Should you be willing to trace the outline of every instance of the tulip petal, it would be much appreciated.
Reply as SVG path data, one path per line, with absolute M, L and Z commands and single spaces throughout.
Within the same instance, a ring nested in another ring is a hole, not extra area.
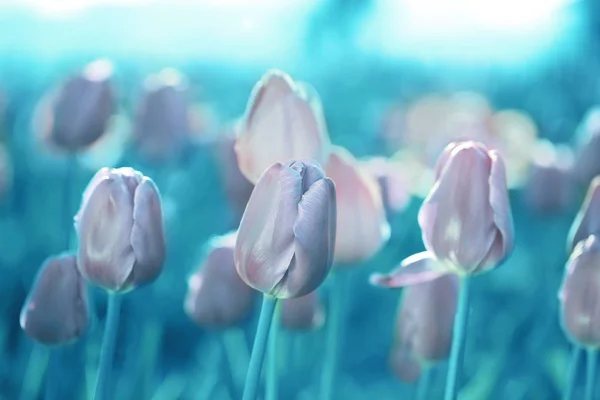
M 78 225 L 79 240 L 78 265 L 83 276 L 102 286 L 116 290 L 124 286 L 131 275 L 135 261 L 135 257 L 131 249 L 130 240 L 133 223 L 133 206 L 126 183 L 116 175 L 102 179 L 95 187 L 81 213 Z
M 514 230 L 512 214 L 508 197 L 506 171 L 504 163 L 498 152 L 492 149 L 489 153 L 492 163 L 489 181 L 490 193 L 490 204 L 493 211 L 493 215 L 494 223 L 497 229 L 496 236 L 488 254 L 481 264 L 481 266 L 488 269 L 496 266 L 509 256 L 514 246 Z
M 279 163 L 275 163 L 263 174 L 256 185 L 250 198 L 240 224 L 235 251 L 236 267 L 241 278 L 249 285 L 262 292 L 271 293 L 287 273 L 293 258 L 295 237 L 292 229 L 298 214 L 298 204 L 302 196 L 302 177 L 298 172 Z M 244 265 L 243 270 L 239 265 Z
M 133 226 L 131 232 L 131 245 L 139 268 L 134 268 L 135 281 L 139 284 L 152 281 L 160 274 L 165 260 L 166 254 L 163 226 L 163 220 L 160 196 L 158 189 L 152 180 L 144 177 L 135 192 L 134 198 L 133 217 Z
M 330 179 L 325 178 L 315 182 L 302 197 L 298 205 L 298 215 L 293 228 L 295 239 L 295 255 L 294 262 L 290 268 L 290 272 L 285 279 L 285 288 L 294 293 L 294 297 L 299 297 L 310 293 L 317 286 L 316 282 L 323 282 L 331 267 L 335 242 L 335 227 L 336 221 L 335 186 Z M 285 298 L 290 296 L 278 291 L 278 297 Z
M 431 281 L 451 272 L 446 270 L 440 264 L 429 252 L 425 251 L 411 256 L 401 262 L 400 267 L 387 274 L 372 274 L 369 279 L 371 285 L 387 288 L 399 288 L 413 285 Z

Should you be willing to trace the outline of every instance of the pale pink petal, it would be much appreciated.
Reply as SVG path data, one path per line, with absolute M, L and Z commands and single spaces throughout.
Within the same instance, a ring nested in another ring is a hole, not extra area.
M 411 256 L 401 262 L 400 267 L 387 274 L 372 274 L 370 277 L 370 284 L 386 288 L 399 288 L 418 284 L 431 281 L 451 272 L 446 269 L 428 252 L 422 252 Z

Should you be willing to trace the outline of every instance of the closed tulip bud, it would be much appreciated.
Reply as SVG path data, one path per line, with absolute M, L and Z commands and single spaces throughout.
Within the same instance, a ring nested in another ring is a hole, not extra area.
M 27 335 L 39 342 L 48 345 L 58 345 L 68 343 L 80 337 L 88 327 L 89 319 L 86 285 L 77 268 L 75 255 L 64 254 L 47 259 L 40 269 L 20 314 L 20 325 Z
M 586 197 L 580 210 L 571 227 L 568 237 L 568 248 L 569 252 L 574 249 L 577 244 L 582 240 L 586 239 L 590 235 L 600 234 L 600 175 L 599 177 L 594 178 L 590 184 Z
M 415 358 L 410 349 L 396 344 L 392 349 L 389 356 L 389 361 L 390 367 L 395 375 L 404 382 L 411 383 L 418 381 L 421 375 L 421 364 Z
M 257 292 L 242 281 L 237 273 L 234 262 L 234 249 L 236 237 L 236 232 L 214 239 L 210 242 L 207 255 L 199 270 L 188 279 L 188 292 L 185 302 L 185 310 L 189 317 L 200 326 L 211 328 L 226 328 L 240 323 L 250 312 Z
M 190 129 L 190 118 L 187 94 L 187 87 L 184 83 L 181 75 L 173 69 L 166 69 L 157 75 L 150 77 L 146 83 L 146 91 L 137 112 L 133 135 L 137 150 L 145 156 L 154 160 L 163 160 L 176 155 L 183 147 L 189 137 Z
M 329 158 L 326 168 L 327 176 L 334 181 L 336 190 L 338 217 L 337 230 L 334 256 L 336 263 L 350 263 L 363 261 L 373 256 L 389 238 L 390 230 L 386 217 L 380 191 L 376 181 L 369 175 L 360 169 L 357 162 L 351 154 L 343 148 L 335 146 Z
M 42 128 L 44 137 L 49 141 L 50 145 L 69 151 L 78 151 L 84 149 L 98 140 L 108 128 L 115 106 L 114 94 L 110 82 L 110 78 L 112 74 L 112 64 L 105 60 L 100 60 L 88 65 L 83 74 L 75 76 L 69 79 L 54 93 L 50 97 L 47 104 L 42 106 L 47 108 L 47 123 Z
M 562 326 L 569 337 L 579 345 L 597 349 L 600 345 L 600 241 L 598 236 L 592 235 L 577 244 L 567 263 L 565 274 L 559 296 L 561 307 Z
M 113 292 L 124 292 L 155 280 L 162 270 L 166 254 L 160 193 L 152 180 L 131 168 L 108 169 L 104 168 L 96 173 L 85 190 L 81 207 L 76 218 L 76 228 L 79 240 L 78 257 L 78 266 L 82 275 L 92 283 Z
M 526 187 L 526 198 L 529 205 L 533 210 L 540 212 L 555 212 L 564 210 L 570 205 L 574 189 L 572 181 L 571 168 L 573 159 L 570 150 L 552 145 L 550 142 L 542 141 L 536 148 L 534 152 L 534 157 Z
M 304 84 L 297 84 L 284 72 L 276 70 L 269 70 L 254 87 L 247 106 L 246 113 L 239 128 L 236 146 L 236 151 L 241 171 L 252 183 L 256 183 L 261 174 L 273 163 L 286 162 L 291 159 L 312 159 L 319 163 L 326 161 L 330 144 L 324 121 L 318 96 L 312 88 Z
M 281 323 L 284 328 L 294 331 L 306 331 L 320 328 L 324 324 L 325 317 L 322 305 L 317 291 L 313 291 L 305 296 L 283 300 L 281 304 Z
M 513 249 L 514 229 L 508 195 L 505 168 L 499 153 L 494 150 L 489 150 L 482 144 L 472 141 L 449 144 L 440 157 L 436 167 L 436 182 L 426 198 L 419 212 L 418 218 L 426 248 L 457 274 L 474 274 L 494 268 L 506 259 Z
M 336 230 L 336 199 L 334 183 L 326 177 L 319 165 L 296 161 L 292 161 L 286 165 L 279 163 L 274 164 L 265 171 L 255 186 L 241 221 L 235 248 L 235 261 L 238 274 L 250 286 L 266 294 L 279 298 L 287 298 L 300 297 L 313 291 L 323 283 L 331 268 Z

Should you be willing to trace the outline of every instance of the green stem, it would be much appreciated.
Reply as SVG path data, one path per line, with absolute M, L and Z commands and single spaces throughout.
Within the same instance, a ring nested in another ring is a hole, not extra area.
M 108 306 L 105 329 L 100 355 L 100 359 L 97 376 L 94 400 L 110 400 L 111 377 L 117 334 L 118 330 L 121 299 L 119 295 L 111 292 L 108 297 Z
M 594 400 L 594 382 L 596 375 L 597 360 L 597 356 L 596 351 L 592 349 L 587 349 L 587 359 L 586 378 L 585 393 L 584 400 Z
M 431 385 L 432 377 L 432 366 L 423 366 L 421 376 L 418 383 L 416 395 L 416 400 L 427 400 L 428 390 Z
M 332 400 L 333 394 L 336 381 L 336 374 L 339 358 L 339 349 L 343 340 L 342 334 L 345 316 L 344 301 L 346 287 L 348 276 L 348 271 L 336 271 L 331 276 L 333 280 L 330 290 L 328 319 L 326 323 L 326 330 L 324 362 L 321 378 L 321 387 L 320 400 Z
M 579 346 L 575 345 L 572 350 L 569 368 L 567 385 L 563 394 L 563 400 L 572 400 L 577 381 L 578 365 L 580 361 L 582 353 L 582 350 Z
M 243 400 L 255 400 L 257 396 L 263 362 L 270 328 L 276 304 L 277 304 L 277 299 L 264 293 L 257 330 L 252 350 L 251 357 L 245 383 L 243 395 Z
M 281 314 L 281 307 L 277 306 L 274 312 L 273 321 L 270 329 L 266 365 L 267 363 L 266 388 L 265 400 L 277 400 L 279 389 L 278 385 L 279 381 L 278 365 L 279 357 L 278 347 L 279 341 L 279 329 Z
M 469 305 L 469 290 L 470 278 L 466 276 L 461 279 L 458 303 L 458 307 L 454 322 L 452 345 L 444 397 L 445 400 L 455 400 L 457 396 L 458 376 L 459 370 L 461 369 L 464 355 L 464 345 L 466 337 L 466 328 L 468 323 Z
M 225 386 L 229 394 L 232 399 L 236 399 L 238 398 L 236 382 L 234 376 L 234 369 L 235 361 L 232 359 L 234 355 L 230 353 L 227 344 L 225 340 L 225 333 L 221 333 L 218 337 L 220 344 L 221 350 L 221 359 L 222 363 L 221 370 L 221 374 L 223 375 L 224 381 Z

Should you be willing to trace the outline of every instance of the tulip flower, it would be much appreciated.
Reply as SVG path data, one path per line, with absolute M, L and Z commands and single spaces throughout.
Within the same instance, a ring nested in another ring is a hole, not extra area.
M 573 160 L 570 150 L 552 145 L 550 142 L 544 141 L 539 143 L 534 152 L 533 162 L 527 183 L 526 190 L 526 198 L 531 208 L 540 212 L 553 212 L 563 210 L 568 207 L 572 199 L 573 188 L 571 172 L 571 168 Z
M 110 82 L 113 68 L 111 63 L 105 60 L 99 60 L 88 65 L 82 74 L 70 78 L 56 91 L 49 95 L 41 105 L 40 115 L 43 119 L 42 134 L 47 141 L 53 146 L 72 152 L 84 149 L 100 138 L 107 129 L 115 107 L 115 97 Z
M 283 300 L 281 304 L 281 323 L 284 328 L 294 331 L 300 331 L 316 329 L 323 325 L 325 317 L 322 305 L 317 291 L 313 291 L 305 296 Z
M 185 303 L 185 311 L 192 320 L 201 326 L 213 328 L 224 328 L 239 324 L 250 312 L 257 292 L 244 283 L 240 278 L 236 270 L 234 262 L 234 247 L 237 234 L 234 232 L 227 235 L 213 239 L 209 244 L 206 257 L 199 270 L 190 277 L 188 283 L 188 292 Z
M 107 400 L 112 397 L 109 390 L 111 372 L 118 326 L 121 300 L 119 294 L 156 280 L 162 270 L 166 254 L 160 193 L 152 180 L 131 168 L 114 169 L 104 168 L 97 172 L 84 192 L 81 207 L 75 219 L 75 224 L 79 242 L 77 257 L 79 270 L 84 277 L 92 283 L 109 291 L 108 310 L 95 391 L 95 400 Z
M 575 344 L 572 354 L 571 369 L 565 395 L 572 396 L 580 353 L 582 348 L 587 348 L 586 382 L 584 400 L 594 400 L 594 386 L 597 375 L 597 351 L 600 346 L 600 309 L 598 305 L 600 301 L 600 238 L 596 235 L 591 235 L 585 239 L 578 242 L 567 263 L 564 277 L 559 294 L 561 317 L 563 329 L 567 335 Z
M 377 183 L 372 177 L 361 169 L 352 155 L 345 148 L 334 146 L 325 169 L 328 176 L 335 182 L 338 214 L 338 219 L 334 257 L 336 265 L 364 261 L 373 256 L 389 238 L 390 230 L 386 217 L 382 199 Z
M 63 254 L 46 259 L 40 270 L 20 313 L 20 325 L 27 335 L 39 342 L 48 345 L 56 345 L 65 344 L 77 339 L 86 331 L 89 323 L 89 316 L 86 286 L 84 281 L 77 268 L 75 255 L 69 254 Z
M 243 281 L 264 294 L 259 322 L 244 390 L 243 400 L 255 400 L 267 342 L 277 298 L 283 299 L 301 297 L 313 291 L 322 284 L 331 269 L 336 230 L 336 202 L 335 185 L 324 173 L 319 165 L 295 160 L 285 164 L 275 163 L 264 172 L 256 184 L 241 221 L 236 242 L 234 259 L 238 273 Z M 276 378 L 268 375 L 267 380 Z
M 181 75 L 173 69 L 165 69 L 158 74 L 149 78 L 146 83 L 146 92 L 138 108 L 134 126 L 133 136 L 136 147 L 144 156 L 154 160 L 163 160 L 173 156 L 180 151 L 186 142 L 190 132 L 190 126 L 189 107 L 187 97 L 187 88 Z
M 403 345 L 395 345 L 390 352 L 389 359 L 390 368 L 399 379 L 407 383 L 413 383 L 419 380 L 421 376 L 422 370 L 421 364 L 415 358 L 410 349 L 402 346 Z
M 76 228 L 79 239 L 78 266 L 82 275 L 92 283 L 113 292 L 124 292 L 155 280 L 161 272 L 165 258 L 165 245 L 160 195 L 158 189 L 151 179 L 130 168 L 109 169 L 103 168 L 97 172 L 84 192 L 82 205 L 76 218 Z
M 586 197 L 580 210 L 571 227 L 568 237 L 568 250 L 570 251 L 574 249 L 579 242 L 591 235 L 600 235 L 600 175 L 591 181 Z
M 318 96 L 313 88 L 305 84 L 297 84 L 284 72 L 270 69 L 255 86 L 250 97 L 244 117 L 238 131 L 238 136 L 235 149 L 237 154 L 240 169 L 250 182 L 256 183 L 263 172 L 271 165 L 278 162 L 283 163 L 291 159 L 311 159 L 319 163 L 326 162 L 330 144 Z
M 315 164 L 309 164 L 299 161 L 294 161 L 286 165 L 277 163 L 266 170 L 255 186 L 241 221 L 235 248 L 236 268 L 241 278 L 250 286 L 266 294 L 279 298 L 300 297 L 313 291 L 325 280 L 331 268 L 336 231 L 336 203 L 335 186 L 331 180 L 326 178 L 321 168 Z

